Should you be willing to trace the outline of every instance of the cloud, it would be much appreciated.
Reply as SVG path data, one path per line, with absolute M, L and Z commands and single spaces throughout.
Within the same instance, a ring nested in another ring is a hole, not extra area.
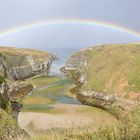
M 139 16 L 140 10 L 139 6 L 140 2 L 139 0 L 132 0 L 134 1 L 128 0 L 76 0 L 19 0 L 11 0 L 13 1 L 5 0 L 0 0 L 0 30 L 6 29 L 15 26 L 33 21 L 43 19 L 67 18 L 83 18 L 98 19 L 103 21 L 107 21 L 116 23 L 121 24 L 124 26 L 127 26 L 133 29 L 133 28 L 140 31 L 140 19 L 139 21 L 140 15 Z

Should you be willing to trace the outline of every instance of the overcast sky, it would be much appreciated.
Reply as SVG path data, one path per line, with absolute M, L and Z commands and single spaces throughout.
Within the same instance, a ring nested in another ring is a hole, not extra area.
M 81 18 L 98 19 L 104 21 L 108 21 L 121 24 L 122 26 L 126 26 L 135 30 L 139 30 L 140 32 L 140 7 L 139 9 L 140 1 L 138 0 L 0 0 L 0 27 L 1 29 L 14 26 L 17 25 L 23 24 L 32 21 L 42 19 L 66 18 Z
M 58 18 L 65 19 L 71 18 L 78 19 L 88 19 L 99 20 L 103 22 L 107 22 L 121 25 L 123 27 L 128 28 L 134 31 L 140 32 L 140 0 L 0 0 L 0 31 L 8 30 L 14 27 L 41 20 L 60 19 Z M 59 55 L 60 59 L 63 55 L 63 60 L 67 57 L 69 52 L 73 53 L 72 52 L 81 48 L 92 46 L 99 44 L 123 43 L 132 42 L 140 42 L 140 37 L 137 37 L 130 34 L 107 28 L 103 27 L 80 25 L 57 25 L 53 26 L 45 26 L 31 29 L 13 34 L 0 39 L 0 45 L 7 45 L 21 47 L 35 48 L 45 50 L 49 50 Z
M 61 19 L 75 18 L 99 20 L 104 22 L 108 22 L 121 25 L 122 26 L 138 32 L 140 32 L 140 10 L 139 6 L 140 4 L 140 0 L 0 0 L 0 31 L 8 30 L 8 29 L 22 25 L 40 20 Z M 50 44 L 46 38 L 51 38 L 55 34 L 60 35 L 54 38 L 60 37 L 61 32 L 66 32 L 65 33 L 65 39 L 68 32 L 68 38 L 73 42 L 67 42 L 68 40 L 65 42 L 73 46 L 73 43 L 80 45 L 76 42 L 72 41 L 70 34 L 72 34 L 72 38 L 75 35 L 76 40 L 82 41 L 81 33 L 84 34 L 85 32 L 85 36 L 83 35 L 84 41 L 86 41 L 85 37 L 90 38 L 94 40 L 93 45 L 97 42 L 104 43 L 106 39 L 100 40 L 95 40 L 97 35 L 100 36 L 99 33 L 104 34 L 104 31 L 110 39 L 107 39 L 107 43 L 111 42 L 112 31 L 105 31 L 108 29 L 100 29 L 100 31 L 96 29 L 98 27 L 85 27 L 79 25 L 78 27 L 71 25 L 66 27 L 62 27 L 60 24 L 59 27 L 55 27 L 56 29 L 48 27 L 47 26 L 42 29 L 33 29 L 26 32 L 19 32 L 17 35 L 21 42 L 24 42 L 23 46 L 32 44 L 34 42 L 29 42 L 34 40 L 35 30 L 37 30 L 37 34 L 41 37 L 36 36 L 39 42 L 40 38 L 45 35 L 45 39 L 47 40 L 47 44 Z M 0 40 L 0 43 L 14 44 L 21 45 L 17 42 L 16 44 L 16 35 L 14 34 L 10 36 L 11 40 L 7 37 L 3 38 L 2 40 L 6 40 L 5 42 Z M 117 40 L 115 36 L 116 42 L 130 42 L 137 41 L 139 38 L 134 38 L 130 39 L 128 34 L 124 34 L 123 38 L 118 39 Z M 25 42 L 27 37 L 28 37 L 28 43 Z M 86 45 L 91 45 L 89 43 Z M 76 37 L 79 36 L 79 39 Z M 60 39 L 59 43 L 62 40 Z M 21 40 L 20 38 L 19 36 L 21 36 Z M 128 40 L 127 38 L 128 35 Z

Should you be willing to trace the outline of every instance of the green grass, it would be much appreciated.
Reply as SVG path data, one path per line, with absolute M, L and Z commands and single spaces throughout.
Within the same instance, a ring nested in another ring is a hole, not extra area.
M 9 115 L 4 111 L 1 109 L 0 110 L 0 140 L 10 140 L 17 139 L 20 135 L 22 131 L 19 127 L 16 121 Z
M 86 84 L 83 87 L 83 89 L 88 90 L 93 90 L 98 92 L 111 93 L 117 93 L 115 92 L 122 93 L 129 93 L 133 91 L 136 92 L 140 92 L 140 44 L 122 44 L 118 45 L 107 45 L 103 46 L 93 47 L 92 50 L 86 50 L 75 53 L 74 56 L 80 57 L 82 58 L 83 56 L 88 58 L 88 62 L 87 66 L 83 69 L 79 67 L 81 71 L 85 73 L 87 80 Z M 122 84 L 126 82 L 127 83 L 128 81 L 128 84 L 124 85 Z M 73 63 L 75 62 L 70 62 Z
M 41 135 L 39 134 L 29 139 L 23 139 L 25 140 L 49 140 L 53 139 L 60 140 L 98 140 L 140 140 L 140 109 L 139 107 L 126 114 L 120 116 L 120 120 L 115 124 L 112 124 L 112 126 L 107 126 L 100 128 L 96 130 L 94 128 L 94 124 L 90 123 L 92 124 L 90 126 L 86 126 L 83 128 L 71 128 L 62 130 L 58 129 L 53 129 Z
M 0 52 L 4 58 L 5 58 L 7 63 L 12 67 L 20 66 L 24 66 L 29 65 L 29 62 L 28 62 L 26 57 L 30 55 L 32 55 L 35 61 L 36 62 L 40 62 L 40 60 L 43 60 L 45 56 L 47 58 L 48 56 L 48 58 L 52 55 L 45 51 L 42 51 L 30 49 L 17 48 L 13 47 L 6 47 L 0 46 Z
M 5 83 L 6 82 L 3 76 L 0 75 L 0 84 Z
M 62 92 L 62 94 L 67 94 L 63 91 L 67 91 L 67 87 L 68 88 L 70 83 L 68 82 L 70 81 L 64 80 L 62 81 L 58 81 L 63 83 L 60 84 L 56 85 L 54 85 L 54 86 L 39 90 L 36 90 L 31 93 L 36 94 L 46 93 L 45 94 L 52 92 L 51 93 L 55 94 L 55 95 L 60 93 L 61 90 Z M 66 82 L 64 83 L 62 82 Z M 59 91 L 59 92 L 58 93 L 58 91 Z
M 40 76 L 38 77 L 37 77 L 29 79 L 29 83 L 30 82 L 35 86 L 37 87 L 49 84 L 60 81 L 62 79 L 56 76 Z
M 60 77 L 52 76 L 45 77 L 41 76 L 42 77 L 36 77 L 32 79 L 29 79 L 29 83 L 30 81 L 36 88 L 31 94 L 30 96 L 26 96 L 23 101 L 23 111 L 41 112 L 47 112 L 51 110 L 52 109 L 52 105 L 59 102 L 59 100 L 57 100 L 56 96 L 65 96 L 70 97 L 69 93 L 69 89 L 71 85 L 71 81 L 70 81 L 66 79 L 61 79 Z
M 43 113 L 47 112 L 51 109 L 54 108 L 46 104 L 27 104 L 29 105 L 24 105 L 24 111 L 29 112 L 27 111 L 36 112 L 43 112 Z

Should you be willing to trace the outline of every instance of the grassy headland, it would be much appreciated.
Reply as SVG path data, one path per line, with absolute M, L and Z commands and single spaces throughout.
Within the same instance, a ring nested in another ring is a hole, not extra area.
M 128 44 L 108 45 L 104 45 L 95 47 L 88 49 L 83 50 L 79 52 L 76 52 L 73 56 L 75 57 L 88 58 L 87 65 L 83 71 L 86 77 L 86 83 L 82 88 L 86 90 L 92 90 L 98 92 L 116 94 L 125 98 L 129 98 L 131 99 L 136 98 L 139 96 L 140 88 L 140 43 L 135 43 L 137 44 Z

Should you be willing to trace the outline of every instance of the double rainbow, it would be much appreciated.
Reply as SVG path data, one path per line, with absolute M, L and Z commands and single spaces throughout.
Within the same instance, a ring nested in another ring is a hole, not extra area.
M 140 33 L 132 30 L 128 28 L 123 27 L 119 25 L 111 23 L 103 22 L 95 20 L 85 19 L 59 19 L 55 20 L 42 20 L 30 23 L 16 27 L 10 29 L 2 32 L 0 32 L 0 38 L 8 36 L 22 31 L 31 29 L 44 26 L 49 26 L 62 25 L 66 24 L 71 25 L 71 24 L 78 25 L 95 26 L 97 26 L 107 28 L 114 30 L 119 31 L 123 33 L 126 33 L 134 36 L 140 38 Z

